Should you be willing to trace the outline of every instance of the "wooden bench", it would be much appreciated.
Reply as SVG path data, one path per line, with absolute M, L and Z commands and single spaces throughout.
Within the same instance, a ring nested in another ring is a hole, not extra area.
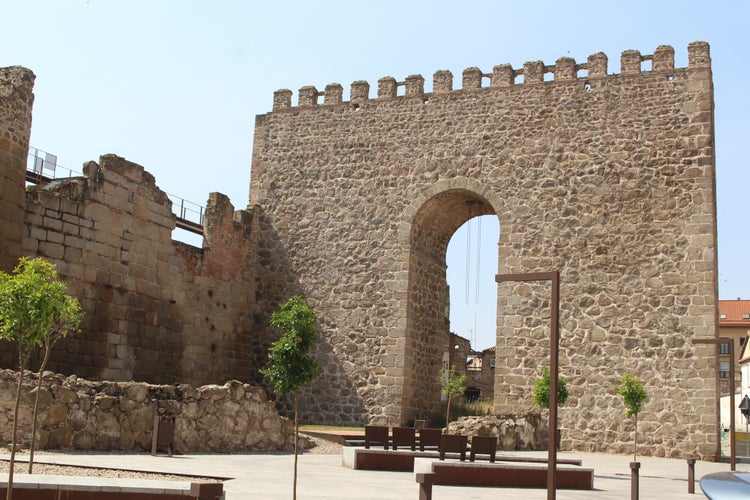
M 472 438 L 470 450 L 470 456 L 469 461 L 474 462 L 477 455 L 488 455 L 490 463 L 495 462 L 497 450 L 497 445 L 498 439 L 494 436 L 473 436 Z
M 393 450 L 397 450 L 399 445 L 408 446 L 414 452 L 416 448 L 416 429 L 409 427 L 393 427 L 392 432 L 392 446 Z
M 440 444 L 441 439 L 442 435 L 442 429 L 436 428 L 420 428 L 419 431 L 418 438 L 420 451 L 425 451 L 425 447 L 429 447 L 433 448 L 437 450 Z
M 461 461 L 464 461 L 466 457 L 467 443 L 467 436 L 463 435 L 456 435 L 442 434 L 439 447 L 439 459 L 444 460 L 447 453 L 458 453 Z
M 369 449 L 372 444 L 378 444 L 383 445 L 385 450 L 388 450 L 389 444 L 389 428 L 386 426 L 375 426 L 369 425 L 365 427 L 365 438 L 364 445 L 366 449 Z

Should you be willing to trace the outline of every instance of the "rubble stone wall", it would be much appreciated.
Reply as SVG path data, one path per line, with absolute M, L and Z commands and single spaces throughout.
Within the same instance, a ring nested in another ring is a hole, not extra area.
M 500 274 L 561 271 L 561 316 L 560 371 L 571 389 L 571 400 L 561 411 L 563 448 L 617 452 L 632 439 L 631 424 L 620 415 L 624 408 L 613 388 L 623 373 L 638 374 L 650 396 L 639 419 L 644 454 L 716 458 L 719 449 L 714 348 L 691 341 L 716 338 L 718 285 L 717 270 L 712 76 L 708 43 L 694 42 L 687 49 L 688 67 L 676 68 L 673 47 L 661 46 L 648 56 L 632 49 L 621 53 L 619 73 L 610 73 L 607 56 L 599 52 L 582 63 L 563 57 L 550 66 L 534 60 L 518 68 L 500 64 L 488 71 L 470 67 L 463 72 L 461 89 L 454 89 L 450 71 L 435 72 L 430 93 L 420 75 L 379 79 L 374 97 L 367 82 L 353 82 L 347 102 L 340 84 L 300 88 L 295 106 L 290 89 L 275 92 L 272 112 L 256 117 L 250 201 L 262 208 L 260 244 L 264 253 L 258 272 L 258 293 L 269 305 L 293 291 L 303 294 L 320 314 L 323 337 L 319 353 L 325 372 L 305 402 L 305 417 L 321 422 L 401 424 L 436 413 L 440 398 L 439 369 L 449 346 L 448 289 L 445 278 L 447 245 L 456 229 L 473 217 L 492 214 L 499 220 L 498 267 Z M 532 388 L 549 356 L 549 283 L 499 283 L 494 399 L 497 414 L 523 414 L 531 409 Z M 259 314 L 267 317 L 272 312 L 259 302 Z
M 507 415 L 477 416 L 462 417 L 455 421 L 449 423 L 446 429 L 448 434 L 468 435 L 470 444 L 472 436 L 491 437 L 498 437 L 497 450 L 540 450 L 547 449 L 549 436 L 547 421 L 540 413 L 535 412 L 524 415 Z
M 235 381 L 223 384 L 194 387 L 187 385 L 156 385 L 134 382 L 96 382 L 46 372 L 39 395 L 37 449 L 151 451 L 154 416 L 174 418 L 175 427 L 173 452 L 178 453 L 260 451 L 291 451 L 294 447 L 294 426 L 292 421 L 277 414 L 274 404 L 268 400 L 264 389 Z M 0 444 L 10 444 L 18 371 L 0 370 Z M 19 415 L 19 443 L 23 448 L 30 445 L 32 413 L 37 383 L 36 377 L 26 372 Z

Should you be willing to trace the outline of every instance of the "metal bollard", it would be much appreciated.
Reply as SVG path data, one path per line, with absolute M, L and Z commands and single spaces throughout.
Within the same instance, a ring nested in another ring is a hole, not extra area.
M 695 467 L 696 459 L 692 458 L 687 459 L 688 469 L 688 493 L 693 494 L 695 493 L 695 487 L 694 483 L 695 479 Z
M 639 500 L 639 474 L 640 462 L 630 462 L 631 474 L 631 500 Z

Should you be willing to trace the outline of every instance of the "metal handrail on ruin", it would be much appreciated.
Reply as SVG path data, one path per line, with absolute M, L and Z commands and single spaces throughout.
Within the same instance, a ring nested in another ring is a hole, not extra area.
M 32 184 L 42 184 L 56 179 L 69 178 L 83 175 L 82 173 L 57 164 L 57 156 L 37 148 L 31 146 L 29 149 L 26 173 L 26 182 Z M 172 210 L 176 217 L 176 227 L 191 232 L 203 235 L 203 221 L 205 213 L 205 207 L 171 194 L 166 193 L 172 203 Z

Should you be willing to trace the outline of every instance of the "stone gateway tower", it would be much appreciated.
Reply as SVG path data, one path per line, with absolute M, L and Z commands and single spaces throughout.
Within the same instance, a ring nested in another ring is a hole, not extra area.
M 692 341 L 717 337 L 717 271 L 712 77 L 708 43 L 696 42 L 688 46 L 689 67 L 675 69 L 673 48 L 660 45 L 651 56 L 628 50 L 621 55 L 619 73 L 609 73 L 607 55 L 595 53 L 584 64 L 565 57 L 550 66 L 536 60 L 518 68 L 499 64 L 488 74 L 475 67 L 464 70 L 460 90 L 448 70 L 434 73 L 431 92 L 425 92 L 423 76 L 379 79 L 374 97 L 367 82 L 353 82 L 347 102 L 340 84 L 300 88 L 296 107 L 290 90 L 276 92 L 272 112 L 257 117 L 249 203 L 259 212 L 256 327 L 262 329 L 271 310 L 293 293 L 302 293 L 320 316 L 322 335 L 319 352 L 325 373 L 304 402 L 309 419 L 336 424 L 401 423 L 435 414 L 440 400 L 438 375 L 449 340 L 446 248 L 453 233 L 470 218 L 490 214 L 499 220 L 498 269 L 502 274 L 559 270 L 561 275 L 560 373 L 567 378 L 572 397 L 560 413 L 564 448 L 617 452 L 630 451 L 633 426 L 624 419 L 624 406 L 613 388 L 624 372 L 640 376 L 650 396 L 639 418 L 643 452 L 659 456 L 717 456 L 718 434 L 715 348 Z M 519 413 L 531 406 L 531 389 L 549 355 L 549 287 L 544 284 L 498 284 L 495 408 L 498 413 Z

